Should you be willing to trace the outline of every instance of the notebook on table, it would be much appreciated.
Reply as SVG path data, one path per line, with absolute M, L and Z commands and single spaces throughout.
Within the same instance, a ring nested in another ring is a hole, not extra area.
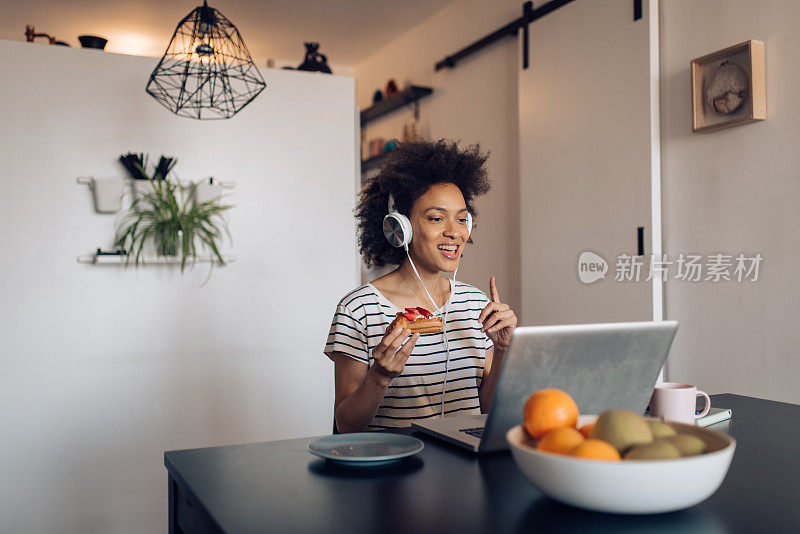
M 706 427 L 728 420 L 732 418 L 732 411 L 731 409 L 711 407 L 707 415 L 696 420 L 696 424 L 701 427 Z

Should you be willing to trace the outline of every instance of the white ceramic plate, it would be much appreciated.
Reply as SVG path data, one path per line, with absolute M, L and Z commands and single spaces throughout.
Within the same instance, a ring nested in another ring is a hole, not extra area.
M 550 497 L 566 504 L 595 511 L 632 514 L 646 514 L 673 511 L 693 506 L 708 498 L 719 488 L 727 473 L 736 445 L 734 438 L 716 431 L 680 423 L 669 422 L 679 433 L 697 436 L 705 442 L 709 452 L 698 456 L 669 460 L 628 460 L 609 462 L 577 458 L 535 450 L 536 441 L 532 439 L 520 424 L 509 430 L 506 436 L 517 466 L 533 485 Z M 597 416 L 581 416 L 579 426 L 596 420 Z
M 357 466 L 375 466 L 387 464 L 418 453 L 424 448 L 423 441 L 413 437 L 399 434 L 376 432 L 362 432 L 333 435 L 318 439 L 308 445 L 308 451 L 317 456 L 339 463 Z

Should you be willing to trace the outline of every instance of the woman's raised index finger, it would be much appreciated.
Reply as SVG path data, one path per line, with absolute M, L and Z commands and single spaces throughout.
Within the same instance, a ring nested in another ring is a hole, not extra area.
M 500 299 L 499 294 L 496 287 L 495 278 L 496 277 L 492 276 L 490 278 L 490 293 L 491 301 L 500 303 Z

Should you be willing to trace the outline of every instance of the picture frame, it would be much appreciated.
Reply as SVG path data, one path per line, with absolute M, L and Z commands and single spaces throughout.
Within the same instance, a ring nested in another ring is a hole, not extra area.
M 692 60 L 690 64 L 691 72 L 693 132 L 709 132 L 766 119 L 765 56 L 765 46 L 763 41 L 752 39 Z

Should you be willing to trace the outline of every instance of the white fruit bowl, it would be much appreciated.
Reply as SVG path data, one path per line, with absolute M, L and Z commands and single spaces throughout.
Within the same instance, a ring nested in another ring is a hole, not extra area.
M 543 493 L 560 502 L 577 507 L 602 512 L 633 514 L 661 513 L 683 509 L 699 503 L 711 496 L 719 487 L 726 476 L 736 445 L 734 438 L 720 432 L 681 423 L 669 422 L 678 433 L 694 435 L 706 443 L 709 452 L 702 455 L 670 460 L 625 460 L 613 462 L 583 459 L 535 450 L 536 441 L 530 437 L 521 424 L 511 428 L 506 435 L 514 459 L 518 467 L 530 482 Z M 597 416 L 580 416 L 579 426 L 595 421 Z

